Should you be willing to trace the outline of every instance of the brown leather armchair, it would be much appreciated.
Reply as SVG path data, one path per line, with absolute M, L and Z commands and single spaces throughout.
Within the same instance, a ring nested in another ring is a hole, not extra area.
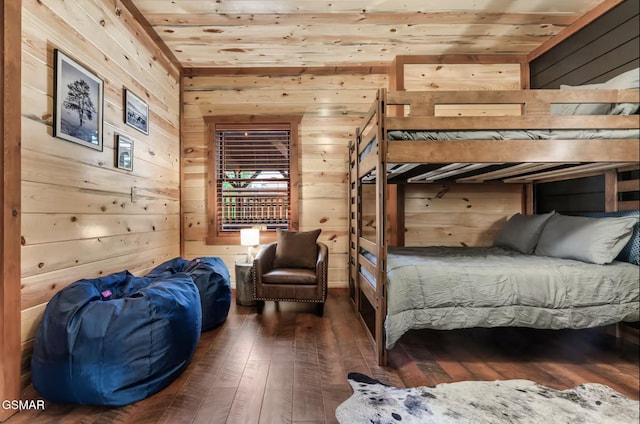
M 273 266 L 276 256 L 277 243 L 275 242 L 264 246 L 254 261 L 254 296 L 256 301 L 258 313 L 261 314 L 266 300 L 305 302 L 316 303 L 316 314 L 322 317 L 327 293 L 328 249 L 324 243 L 319 242 L 315 243 L 317 247 L 317 259 L 315 263 L 315 268 L 297 267 L 285 267 L 277 268 Z

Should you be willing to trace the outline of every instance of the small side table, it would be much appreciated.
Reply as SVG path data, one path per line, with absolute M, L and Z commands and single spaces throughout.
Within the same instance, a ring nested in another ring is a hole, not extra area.
M 247 306 L 251 306 L 256 304 L 253 293 L 253 276 L 252 274 L 253 264 L 249 263 L 236 262 L 235 265 L 236 291 L 236 304 Z

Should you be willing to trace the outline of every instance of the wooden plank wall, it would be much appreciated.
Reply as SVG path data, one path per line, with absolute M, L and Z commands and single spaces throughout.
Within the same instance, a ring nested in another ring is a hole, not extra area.
M 243 259 L 247 249 L 238 245 L 206 245 L 207 220 L 206 213 L 206 158 L 208 142 L 203 117 L 230 114 L 280 115 L 302 115 L 299 133 L 300 204 L 300 230 L 323 229 L 319 239 L 329 246 L 329 287 L 347 287 L 348 212 L 347 179 L 348 145 L 353 139 L 355 130 L 375 97 L 376 89 L 387 85 L 387 68 L 373 69 L 367 68 L 285 69 L 246 70 L 235 75 L 208 70 L 209 75 L 188 75 L 190 70 L 185 70 L 183 116 L 183 178 L 184 248 L 186 257 L 207 255 L 222 257 L 231 272 L 234 285 L 234 262 Z
M 552 211 L 565 214 L 578 214 L 584 212 L 605 212 L 605 179 L 604 175 L 593 175 L 588 177 L 543 183 L 535 184 L 535 200 L 537 213 L 546 213 Z
M 179 148 L 180 73 L 145 33 L 141 26 L 124 7 L 115 7 L 112 0 L 41 0 L 23 2 L 22 75 L 22 208 L 22 339 L 24 382 L 28 377 L 27 373 L 33 337 L 47 302 L 53 294 L 70 283 L 82 278 L 92 278 L 127 269 L 138 275 L 164 261 L 180 254 Z M 102 152 L 52 137 L 53 51 L 57 47 L 92 70 L 104 80 L 104 148 Z M 149 136 L 123 124 L 123 91 L 126 87 L 149 103 Z M 134 140 L 133 172 L 114 168 L 114 142 L 116 133 L 126 134 Z
M 20 106 L 21 102 L 20 89 L 21 53 L 20 45 L 21 29 L 21 4 L 7 0 L 1 0 L 0 5 L 0 69 L 0 95 L 2 99 L 0 106 L 0 176 L 0 195 L 2 199 L 2 206 L 0 210 L 0 375 L 0 401 L 20 399 L 20 304 L 16 301 L 20 295 L 20 201 L 20 175 L 21 171 L 20 150 Z M 16 412 L 9 408 L 0 408 L 0 423 Z
M 520 65 L 516 63 L 456 63 L 446 64 L 440 63 L 436 64 L 430 63 L 421 64 L 417 63 L 404 64 L 404 87 L 407 91 L 428 90 L 454 91 L 467 90 L 497 90 L 520 89 Z
M 600 17 L 530 63 L 531 88 L 558 88 L 560 84 L 575 85 L 603 82 L 623 72 L 640 66 L 640 18 L 639 14 L 640 4 L 637 0 L 627 0 Z
M 497 232 L 510 215 L 522 211 L 522 186 L 518 184 L 486 183 L 481 184 L 408 184 L 405 189 L 405 246 L 490 246 Z
M 500 228 L 513 213 L 522 212 L 522 204 L 523 187 L 519 184 L 486 183 L 478 184 L 434 183 L 430 184 L 405 184 L 404 193 L 404 246 L 490 246 Z M 363 221 L 363 237 L 375 242 L 375 187 L 371 184 L 363 185 L 362 207 Z

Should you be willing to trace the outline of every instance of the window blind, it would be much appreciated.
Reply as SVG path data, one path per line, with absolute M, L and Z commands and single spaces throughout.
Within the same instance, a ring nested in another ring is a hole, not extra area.
M 274 231 L 278 228 L 287 229 L 290 217 L 290 129 L 288 125 L 273 125 L 266 129 L 263 124 L 258 128 L 247 125 L 236 126 L 218 125 L 215 132 L 216 160 L 217 219 L 219 232 L 237 231 L 243 228 L 259 226 L 265 231 Z

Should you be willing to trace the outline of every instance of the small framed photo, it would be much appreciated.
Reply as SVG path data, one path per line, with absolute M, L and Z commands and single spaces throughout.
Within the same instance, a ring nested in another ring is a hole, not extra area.
M 130 171 L 134 170 L 133 169 L 133 140 L 126 136 L 121 134 L 116 134 L 116 167 L 122 169 Z
M 89 147 L 96 150 L 103 151 L 103 80 L 83 66 L 59 50 L 54 48 L 54 59 L 55 63 L 54 70 L 54 114 L 53 136 Z
M 149 134 L 148 119 L 148 104 L 129 90 L 125 88 L 124 93 L 125 104 L 124 111 L 124 122 L 128 125 L 147 135 Z

